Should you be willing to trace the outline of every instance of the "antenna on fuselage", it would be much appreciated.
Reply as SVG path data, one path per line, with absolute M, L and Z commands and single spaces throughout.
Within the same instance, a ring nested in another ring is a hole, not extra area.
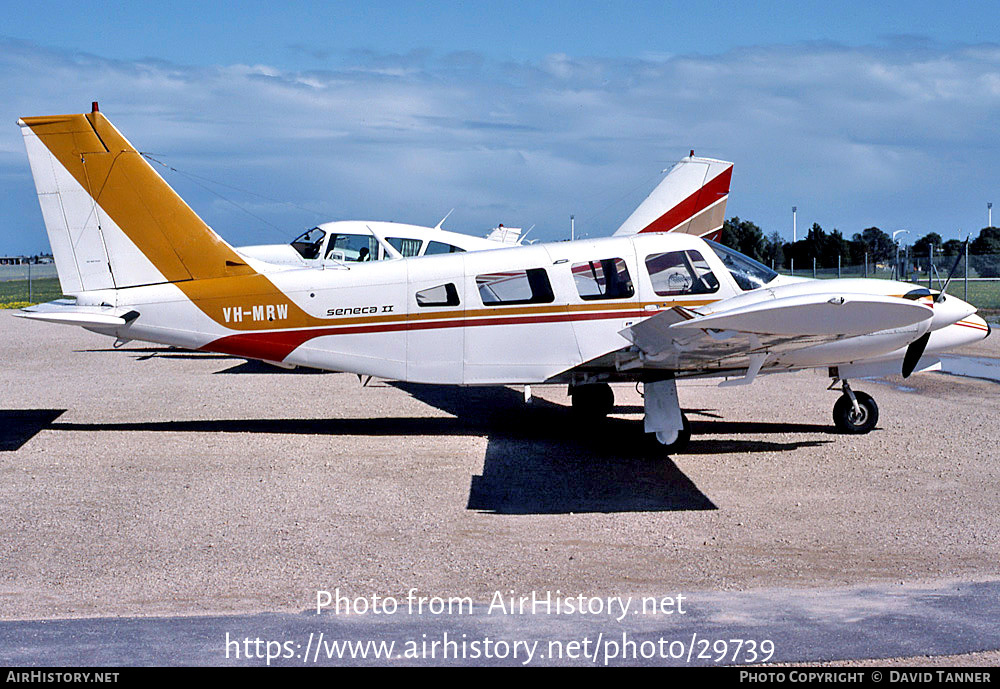
M 447 220 L 447 218 L 453 213 L 454 209 L 453 207 L 441 220 L 434 228 L 434 229 L 439 230 L 441 231 L 443 223 Z

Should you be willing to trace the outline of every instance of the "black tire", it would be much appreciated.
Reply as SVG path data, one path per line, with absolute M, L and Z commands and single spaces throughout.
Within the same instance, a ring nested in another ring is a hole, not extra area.
M 669 445 L 662 444 L 657 438 L 655 433 L 645 433 L 645 438 L 646 448 L 649 453 L 660 456 L 666 455 L 667 456 L 683 452 L 691 438 L 691 429 L 687 416 L 682 413 L 682 427 L 675 441 Z
M 614 407 L 614 394 L 610 385 L 606 383 L 597 383 L 570 387 L 573 414 L 581 421 L 601 421 L 612 412 Z
M 863 392 L 855 391 L 855 396 L 861 411 L 860 415 L 855 413 L 852 402 L 849 396 L 845 394 L 840 397 L 833 408 L 833 417 L 835 425 L 840 432 L 848 434 L 865 434 L 875 429 L 879 416 L 878 407 L 871 396 Z

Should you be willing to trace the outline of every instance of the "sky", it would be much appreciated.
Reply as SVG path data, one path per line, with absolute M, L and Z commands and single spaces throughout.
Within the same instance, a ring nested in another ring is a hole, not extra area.
M 12 3 L 0 24 L 0 191 L 0 255 L 47 251 L 47 242 L 16 119 L 21 116 L 87 112 L 93 100 L 137 148 L 162 162 L 161 174 L 208 223 L 234 245 L 282 242 L 321 222 L 346 219 L 392 220 L 433 226 L 454 207 L 444 229 L 482 235 L 496 223 L 533 228 L 530 239 L 553 240 L 567 238 L 571 213 L 579 236 L 610 235 L 673 163 L 689 151 L 735 162 L 727 215 L 752 220 L 766 232 L 792 237 L 791 206 L 797 206 L 800 233 L 814 222 L 850 236 L 869 226 L 909 230 L 904 242 L 935 231 L 947 239 L 977 233 L 987 222 L 986 202 L 999 200 L 996 162 L 1000 157 L 1000 10 L 995 3 L 731 2 L 338 2 L 133 3 L 96 1 Z

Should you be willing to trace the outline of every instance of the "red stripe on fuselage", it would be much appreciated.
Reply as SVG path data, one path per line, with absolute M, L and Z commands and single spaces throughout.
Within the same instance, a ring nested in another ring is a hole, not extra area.
M 360 334 L 461 327 L 493 326 L 498 325 L 545 323 L 639 317 L 649 316 L 655 313 L 641 310 L 592 313 L 566 313 L 531 316 L 500 317 L 435 321 L 404 322 L 324 328 L 275 331 L 259 333 L 251 332 L 235 334 L 215 340 L 201 347 L 202 350 L 271 361 L 282 361 L 298 347 L 311 339 L 332 335 Z
M 643 229 L 639 232 L 665 232 L 670 230 L 693 217 L 729 193 L 733 168 L 731 166 Z

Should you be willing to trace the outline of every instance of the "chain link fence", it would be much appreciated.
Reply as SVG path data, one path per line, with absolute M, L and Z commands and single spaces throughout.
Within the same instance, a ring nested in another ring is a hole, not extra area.
M 804 266 L 795 264 L 791 269 L 776 268 L 780 273 L 821 279 L 844 278 L 868 278 L 898 280 L 940 290 L 951 275 L 951 281 L 947 287 L 947 293 L 958 297 L 976 306 L 984 316 L 996 320 L 1000 315 L 1000 254 L 968 255 L 964 254 L 956 255 L 914 256 L 901 254 L 897 262 L 869 262 L 861 264 L 845 264 L 834 267 L 818 267 L 818 261 L 813 261 Z
M 0 265 L 0 308 L 7 308 L 48 301 L 60 298 L 62 293 L 57 276 L 55 263 L 22 263 L 12 265 L 6 264 Z

